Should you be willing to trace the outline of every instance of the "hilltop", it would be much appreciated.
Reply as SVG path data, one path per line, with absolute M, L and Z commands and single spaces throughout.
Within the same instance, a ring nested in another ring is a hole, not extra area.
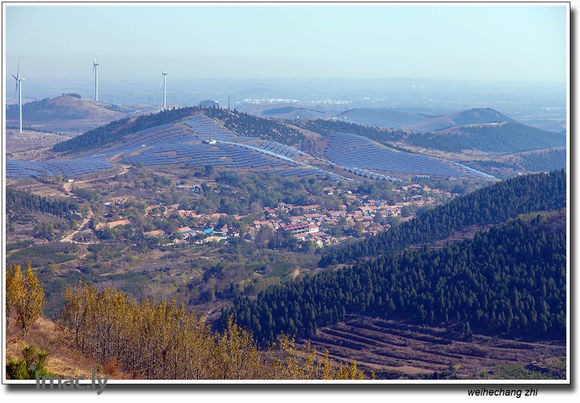
M 404 131 L 415 132 L 428 132 L 439 131 L 453 127 L 477 124 L 499 123 L 516 122 L 502 113 L 490 108 L 472 108 L 474 109 L 464 110 L 448 115 L 430 116 L 423 119 L 412 124 L 409 124 L 404 127 Z
M 432 148 L 452 152 L 461 152 L 465 150 L 478 150 L 486 152 L 518 152 L 566 146 L 566 138 L 565 134 L 552 133 L 516 122 L 509 121 L 507 122 L 483 123 L 466 124 L 428 133 L 417 133 L 409 135 L 406 140 L 407 144 L 428 148 Z
M 435 149 L 450 152 L 459 153 L 465 150 L 475 150 L 496 153 L 511 153 L 557 147 L 564 147 L 566 143 L 565 133 L 553 133 L 523 124 L 495 110 L 488 108 L 477 108 L 446 115 L 431 117 L 403 128 L 406 131 L 410 133 L 404 141 L 408 145 L 421 147 L 425 149 Z
M 422 121 L 425 118 L 420 115 L 394 109 L 386 108 L 355 108 L 353 109 L 345 110 L 336 116 L 337 121 L 338 120 L 369 126 L 373 126 L 397 129 Z
M 128 114 L 119 106 L 107 103 L 84 99 L 77 94 L 64 94 L 53 98 L 47 98 L 23 104 L 23 126 L 49 131 L 78 133 L 101 126 L 124 117 Z M 17 104 L 7 105 L 6 113 L 7 121 L 7 127 L 18 127 L 19 110 Z

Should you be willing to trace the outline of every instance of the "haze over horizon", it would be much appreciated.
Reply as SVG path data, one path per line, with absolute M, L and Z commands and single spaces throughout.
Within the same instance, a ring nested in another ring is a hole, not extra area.
M 5 48 L 7 77 L 20 66 L 22 75 L 28 80 L 92 80 L 92 58 L 99 60 L 101 80 L 154 81 L 164 68 L 172 80 L 225 78 L 258 79 L 354 78 L 367 79 L 396 78 L 566 83 L 567 73 L 567 3 L 516 6 L 479 4 L 445 6 L 437 5 L 267 5 L 172 5 L 100 6 L 5 5 Z

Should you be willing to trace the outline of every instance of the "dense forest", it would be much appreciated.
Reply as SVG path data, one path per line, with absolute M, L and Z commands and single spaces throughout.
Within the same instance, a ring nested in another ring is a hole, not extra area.
M 292 121 L 292 124 L 323 135 L 330 135 L 337 132 L 353 134 L 366 137 L 383 144 L 387 144 L 388 141 L 394 141 L 401 140 L 405 135 L 404 131 L 375 127 L 365 126 L 357 124 L 335 120 L 315 119 L 307 120 Z
M 409 135 L 405 142 L 409 144 L 427 148 L 434 148 L 451 152 L 461 152 L 468 149 L 475 149 L 490 152 L 518 152 L 536 149 L 566 146 L 566 135 L 549 132 L 518 123 L 509 122 L 504 124 L 463 126 L 456 129 L 449 129 L 441 133 L 436 132 L 430 133 L 417 133 Z
M 78 210 L 78 205 L 74 201 L 51 199 L 36 195 L 29 192 L 18 190 L 7 186 L 6 191 L 6 210 L 9 215 L 17 214 L 22 211 L 31 212 L 38 212 L 51 214 L 60 217 L 68 217 L 74 212 Z
M 312 336 L 319 327 L 339 322 L 347 314 L 361 314 L 385 318 L 403 318 L 419 324 L 443 324 L 456 329 L 462 337 L 469 339 L 473 330 L 488 334 L 514 337 L 559 339 L 564 337 L 566 322 L 566 239 L 565 220 L 559 218 L 556 225 L 541 214 L 527 221 L 515 220 L 486 232 L 480 232 L 471 240 L 453 243 L 437 250 L 423 249 L 384 256 L 346 269 L 314 275 L 286 285 L 277 286 L 259 294 L 255 301 L 245 297 L 237 298 L 232 309 L 224 312 L 221 323 L 231 314 L 239 324 L 247 328 L 263 343 L 269 342 L 281 333 L 306 337 Z
M 115 121 L 103 126 L 88 131 L 81 135 L 60 143 L 54 145 L 53 150 L 57 152 L 80 152 L 111 144 L 120 141 L 127 135 L 157 126 L 174 122 L 186 117 L 201 109 L 193 106 L 188 108 L 170 109 L 154 114 L 143 115 L 136 118 L 126 118 Z
M 533 153 L 522 155 L 522 164 L 524 168 L 530 171 L 549 171 L 562 169 L 566 169 L 566 150 L 552 150 L 544 152 Z
M 364 257 L 375 256 L 400 250 L 410 245 L 427 243 L 447 238 L 457 232 L 474 225 L 481 226 L 501 223 L 522 214 L 540 211 L 558 210 L 566 207 L 566 175 L 564 171 L 557 171 L 547 174 L 538 174 L 516 177 L 478 190 L 456 199 L 445 205 L 437 207 L 412 220 L 370 238 L 331 248 L 325 251 L 320 261 L 320 267 L 354 261 Z
M 241 136 L 256 137 L 289 145 L 293 145 L 299 143 L 304 137 L 297 129 L 289 127 L 273 119 L 266 119 L 257 117 L 253 115 L 233 110 L 228 110 L 216 107 L 206 108 L 205 112 L 208 117 L 216 119 L 222 122 L 227 129 Z

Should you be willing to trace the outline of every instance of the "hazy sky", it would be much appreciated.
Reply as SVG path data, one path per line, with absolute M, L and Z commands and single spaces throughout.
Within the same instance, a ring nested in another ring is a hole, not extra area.
M 565 81 L 567 62 L 567 7 L 562 3 L 558 5 L 499 6 L 494 4 L 455 6 L 372 6 L 368 5 L 232 6 L 183 5 L 137 6 L 41 6 L 5 5 L 5 45 L 7 74 L 15 72 L 20 54 L 22 74 L 28 79 L 91 78 L 93 57 L 100 61 L 100 77 L 104 79 L 133 80 L 160 76 L 162 67 L 175 78 L 315 78 L 319 77 L 378 78 L 398 77 L 485 80 Z

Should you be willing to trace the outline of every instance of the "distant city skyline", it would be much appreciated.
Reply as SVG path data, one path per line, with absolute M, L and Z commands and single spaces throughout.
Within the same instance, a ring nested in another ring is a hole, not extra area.
M 314 78 L 382 78 L 399 77 L 423 79 L 566 82 L 568 62 L 567 43 L 568 4 L 563 3 L 513 5 L 497 4 L 433 5 L 313 5 L 209 5 L 205 4 L 173 5 L 29 5 L 12 3 L 4 4 L 5 50 L 5 65 L 7 77 L 16 69 L 20 57 L 21 73 L 27 80 L 93 80 L 93 59 L 100 62 L 100 77 L 104 80 L 133 81 L 160 78 L 162 69 L 168 73 L 168 89 L 173 80 L 215 78 L 261 79 Z

